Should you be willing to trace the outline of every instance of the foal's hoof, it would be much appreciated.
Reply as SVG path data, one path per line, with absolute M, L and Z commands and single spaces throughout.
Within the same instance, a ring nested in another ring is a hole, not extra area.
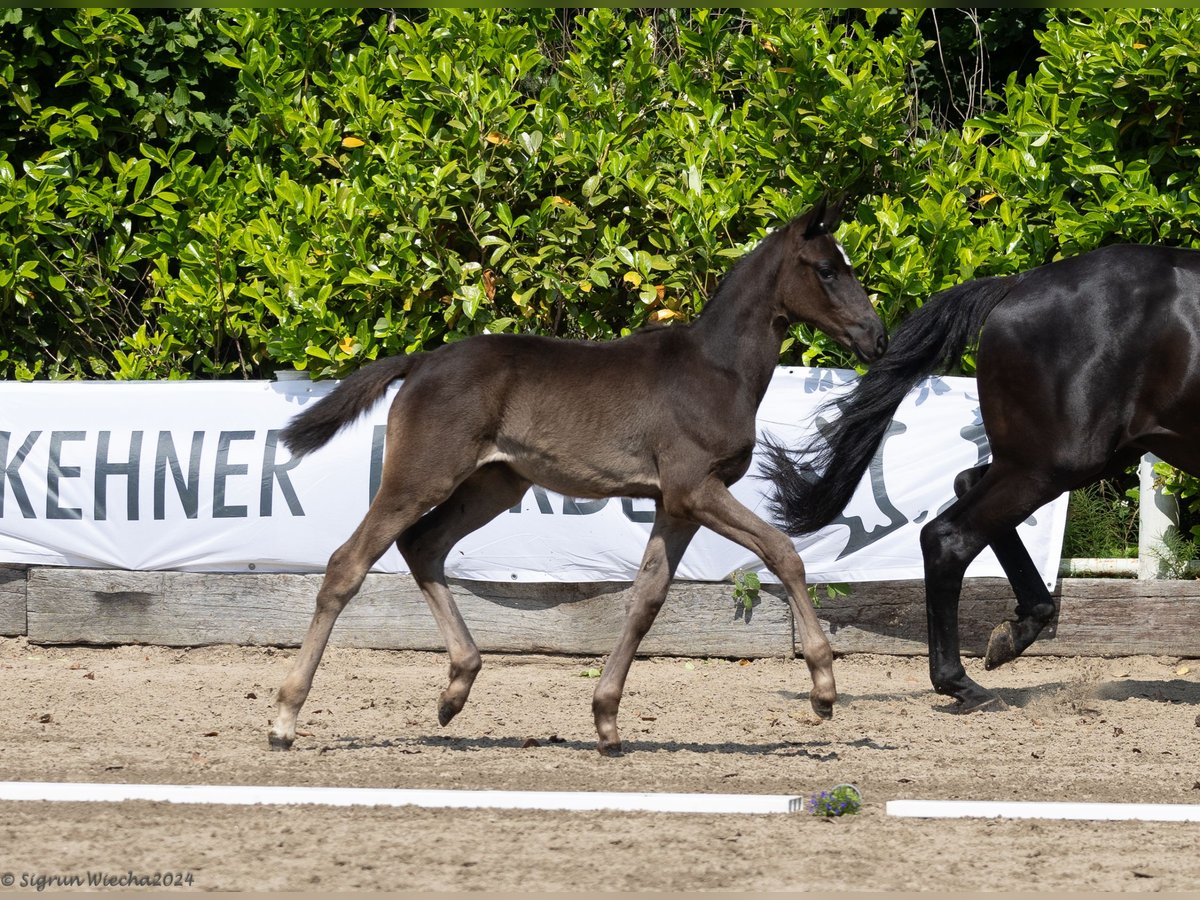
M 810 702 L 813 710 L 816 715 L 823 720 L 827 720 L 833 718 L 834 706 L 832 702 L 821 700 L 815 697 L 810 697 Z
M 271 751 L 286 751 L 290 749 L 294 742 L 294 738 L 288 738 L 273 734 L 269 734 L 269 746 Z
M 461 710 L 461 708 L 450 702 L 443 701 L 439 706 L 438 711 L 438 720 L 440 725 L 444 727 L 450 723 Z
M 620 740 L 609 742 L 599 741 L 597 748 L 600 755 L 612 758 L 623 756 L 622 749 L 622 745 Z
M 1012 622 L 1007 621 L 995 626 L 991 633 L 984 660 L 985 669 L 992 670 L 1018 657 L 1020 653 L 1016 646 L 1016 635 Z

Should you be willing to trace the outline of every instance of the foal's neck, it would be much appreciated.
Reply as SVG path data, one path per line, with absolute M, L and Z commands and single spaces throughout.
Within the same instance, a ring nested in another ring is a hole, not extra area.
M 757 402 L 762 398 L 778 363 L 779 349 L 787 331 L 787 322 L 774 301 L 778 264 L 772 259 L 763 260 L 746 258 L 728 274 L 693 325 L 702 351 L 714 366 L 737 371 Z

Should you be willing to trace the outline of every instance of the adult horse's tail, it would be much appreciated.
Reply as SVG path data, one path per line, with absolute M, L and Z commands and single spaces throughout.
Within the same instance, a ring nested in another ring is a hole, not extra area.
M 847 505 L 871 461 L 899 404 L 919 378 L 955 364 L 978 334 L 988 314 L 1014 287 L 1020 276 L 992 277 L 968 282 L 939 293 L 906 319 L 891 339 L 886 353 L 870 367 L 843 405 L 842 411 L 826 431 L 797 451 L 767 439 L 763 476 L 775 484 L 770 509 L 785 531 L 794 535 L 809 533 L 829 524 Z
M 325 445 L 343 428 L 364 414 L 385 394 L 391 383 L 408 375 L 424 354 L 387 357 L 371 363 L 348 376 L 334 390 L 311 407 L 293 418 L 280 434 L 283 443 L 295 457 L 302 456 Z

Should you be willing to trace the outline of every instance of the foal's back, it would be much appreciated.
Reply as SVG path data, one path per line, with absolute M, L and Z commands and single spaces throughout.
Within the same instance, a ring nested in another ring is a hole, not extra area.
M 709 461 L 741 456 L 754 444 L 754 407 L 741 400 L 736 371 L 712 367 L 694 330 L 686 325 L 650 329 L 610 342 L 573 341 L 526 335 L 483 335 L 444 347 L 423 357 L 398 393 L 392 413 L 392 426 L 409 432 L 443 422 L 428 437 L 443 442 L 452 441 L 476 454 L 479 463 L 503 462 L 529 480 L 574 497 L 634 496 L 655 498 L 661 495 L 661 467 L 695 452 L 697 443 L 704 443 Z

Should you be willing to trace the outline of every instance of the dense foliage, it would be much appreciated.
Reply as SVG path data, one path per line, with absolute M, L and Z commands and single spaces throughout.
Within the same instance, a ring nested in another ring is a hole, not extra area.
M 1015 271 L 1117 240 L 1200 245 L 1197 155 L 1200 151 L 1200 26 L 1190 10 L 1000 11 L 967 21 L 949 11 L 661 10 L 47 9 L 0 10 L 0 377 L 253 377 L 292 367 L 337 376 L 379 355 L 425 348 L 488 329 L 607 338 L 649 322 L 691 318 L 733 258 L 828 187 L 850 191 L 856 215 L 840 235 L 886 319 L 892 323 L 934 291 L 976 275 Z M 785 359 L 844 366 L 850 359 L 819 334 L 799 332 Z M 963 63 L 992 45 L 1013 58 L 988 70 L 995 93 Z

